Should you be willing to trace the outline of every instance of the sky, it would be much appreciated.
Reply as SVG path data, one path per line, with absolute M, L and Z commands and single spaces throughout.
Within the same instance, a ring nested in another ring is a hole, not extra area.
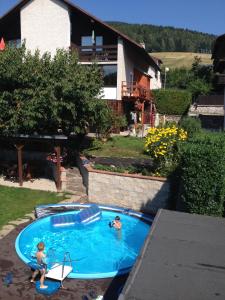
M 104 21 L 119 21 L 131 23 L 149 24 L 165 26 L 170 26 L 198 31 L 218 35 L 225 34 L 225 0 L 146 0 L 69 0 L 72 2 Z M 0 0 L 0 16 L 20 1 L 17 0 Z

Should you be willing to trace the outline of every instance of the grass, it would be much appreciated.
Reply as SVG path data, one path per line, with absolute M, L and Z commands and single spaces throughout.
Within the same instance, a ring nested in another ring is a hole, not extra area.
M 65 198 L 64 196 L 58 196 L 57 193 L 41 191 L 25 189 L 23 188 L 14 188 L 10 187 L 0 186 L 0 229 L 6 224 L 10 221 L 14 220 L 18 218 L 22 218 L 26 213 L 31 213 L 36 205 L 53 203 L 57 203 Z
M 144 153 L 144 144 L 145 140 L 143 139 L 132 137 L 128 137 L 116 136 L 111 138 L 106 142 L 100 142 L 95 140 L 89 148 L 84 150 L 83 152 L 85 155 L 99 157 L 114 157 L 135 158 L 149 158 L 149 156 Z
M 179 68 L 184 67 L 191 68 L 195 56 L 201 57 L 202 61 L 202 64 L 212 64 L 211 55 L 211 54 L 196 53 L 186 52 L 156 52 L 154 53 L 150 53 L 150 54 L 159 58 L 163 61 L 163 63 L 162 68 L 166 67 L 173 68 Z

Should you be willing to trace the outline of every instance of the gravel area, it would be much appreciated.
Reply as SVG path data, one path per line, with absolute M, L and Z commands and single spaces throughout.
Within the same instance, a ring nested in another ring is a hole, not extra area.
M 41 190 L 46 191 L 57 192 L 56 186 L 54 181 L 48 179 L 42 178 L 38 179 L 34 179 L 34 181 L 24 181 L 23 184 L 23 188 L 29 188 L 35 190 Z M 13 182 L 8 180 L 4 180 L 4 179 L 1 175 L 0 180 L 0 185 L 11 187 L 19 187 L 19 183 L 17 182 Z

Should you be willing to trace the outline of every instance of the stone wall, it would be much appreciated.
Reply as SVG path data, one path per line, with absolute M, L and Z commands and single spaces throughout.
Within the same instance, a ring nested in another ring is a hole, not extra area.
M 153 177 L 137 175 L 138 174 L 128 174 L 114 173 L 105 171 L 95 170 L 89 165 L 82 165 L 82 159 L 79 165 L 81 174 L 85 174 L 83 178 L 88 191 L 88 197 L 89 201 L 103 204 L 116 205 L 150 213 L 156 213 L 161 208 L 168 208 L 168 202 L 170 186 L 169 181 L 164 178 Z M 86 171 L 82 170 L 80 169 L 85 169 Z
M 189 110 L 188 115 L 193 116 L 205 115 L 216 116 L 224 116 L 224 106 L 222 105 L 198 105 L 196 106 L 192 105 Z

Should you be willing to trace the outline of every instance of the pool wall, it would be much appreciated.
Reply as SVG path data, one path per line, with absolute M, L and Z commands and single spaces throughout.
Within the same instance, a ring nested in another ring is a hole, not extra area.
M 104 210 L 108 211 L 106 210 L 117 212 L 135 217 L 140 219 L 149 223 L 152 223 L 154 219 L 154 215 L 149 215 L 135 211 L 131 209 L 123 208 L 118 206 L 110 205 L 104 205 L 96 203 L 84 203 L 86 204 L 78 203 L 59 203 L 61 204 L 56 204 L 40 205 L 36 207 L 35 208 L 35 214 L 37 218 L 45 217 L 46 216 L 55 214 L 68 211 L 77 210 L 89 207 L 93 204 L 97 204 L 98 205 L 100 209 Z
M 37 219 L 35 222 L 38 222 L 42 218 L 50 216 L 55 214 L 72 211 L 77 210 L 84 208 L 90 207 L 93 203 L 84 204 L 78 203 L 63 203 L 59 204 L 42 205 L 35 207 L 35 211 Z M 104 211 L 111 211 L 116 212 L 134 217 L 139 219 L 151 225 L 154 219 L 154 216 L 151 216 L 128 209 L 125 209 L 121 207 L 116 206 L 102 205 L 98 207 Z M 117 275 L 127 274 L 132 268 L 125 268 L 119 270 L 115 272 L 100 273 L 90 274 L 80 274 L 72 273 L 68 276 L 69 278 L 86 279 L 91 279 L 96 278 L 96 279 L 113 277 Z M 31 226 L 34 222 L 31 223 L 31 224 L 24 228 L 16 238 L 15 246 L 18 257 L 21 259 L 27 264 L 31 262 L 20 250 L 19 244 L 20 238 L 24 231 Z

